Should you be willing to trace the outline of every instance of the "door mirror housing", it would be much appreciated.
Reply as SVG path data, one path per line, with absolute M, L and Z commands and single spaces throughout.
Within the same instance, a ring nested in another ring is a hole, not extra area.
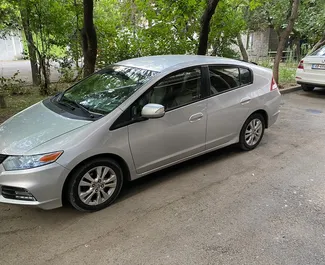
M 141 115 L 143 118 L 147 118 L 151 119 L 160 118 L 164 116 L 165 114 L 165 110 L 164 106 L 163 106 L 159 104 L 155 104 L 149 103 L 151 104 L 147 104 L 142 108 Z

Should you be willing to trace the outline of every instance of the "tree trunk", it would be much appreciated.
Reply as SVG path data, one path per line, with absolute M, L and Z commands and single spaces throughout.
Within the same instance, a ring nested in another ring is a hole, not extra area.
M 4 95 L 1 95 L 0 93 L 0 108 L 6 108 L 7 107 Z
M 96 59 L 97 53 L 97 37 L 95 27 L 93 21 L 93 7 L 94 5 L 93 0 L 83 0 L 84 14 L 84 26 L 81 33 L 82 37 L 82 41 L 84 60 L 84 77 L 86 77 L 94 72 L 95 68 Z
M 207 51 L 208 45 L 208 40 L 210 29 L 210 22 L 215 12 L 217 6 L 219 2 L 219 0 L 208 0 L 208 3 L 206 8 L 201 18 L 201 27 L 199 39 L 199 44 L 197 54 L 200 55 L 205 55 Z
M 39 55 L 39 59 L 41 72 L 43 73 L 44 81 L 44 85 L 43 83 L 40 90 L 40 94 L 43 95 L 48 95 L 50 94 L 49 87 L 50 83 L 49 74 L 49 67 L 47 63 L 46 62 L 45 58 L 41 56 L 40 52 Z
M 318 49 L 322 46 L 325 45 L 325 30 L 322 37 L 316 44 L 315 44 L 311 51 L 312 52 L 316 51 Z
M 28 11 L 25 9 L 21 9 L 20 11 L 23 28 L 27 43 L 28 51 L 31 67 L 33 85 L 37 86 L 40 85 L 41 80 L 40 78 L 38 66 L 37 61 L 36 52 L 34 48 L 35 47 L 33 37 L 29 27 L 29 22 Z
M 295 21 L 296 20 L 298 16 L 298 12 L 300 1 L 301 0 L 293 0 L 292 3 L 291 14 L 288 23 L 287 27 L 282 31 L 279 38 L 279 42 L 276 55 L 274 61 L 273 73 L 274 79 L 278 84 L 279 81 L 279 67 L 284 49 L 289 36 L 293 29 Z
M 295 40 L 295 43 L 294 41 L 296 48 L 296 57 L 297 61 L 300 61 L 301 57 L 301 52 L 300 39 L 298 36 Z
M 237 39 L 238 45 L 240 49 L 242 56 L 243 60 L 247 62 L 248 62 L 249 59 L 248 56 L 247 52 L 242 41 L 241 35 L 239 32 L 237 35 Z

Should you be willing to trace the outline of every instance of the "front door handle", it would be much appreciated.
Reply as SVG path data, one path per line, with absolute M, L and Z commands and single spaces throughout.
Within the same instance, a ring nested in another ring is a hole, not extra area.
M 250 102 L 251 98 L 247 97 L 246 97 L 242 99 L 241 99 L 240 103 L 243 105 L 248 104 Z
M 203 115 L 204 117 L 203 113 L 198 113 L 191 115 L 189 119 L 190 122 L 194 122 L 199 120 L 202 119 Z

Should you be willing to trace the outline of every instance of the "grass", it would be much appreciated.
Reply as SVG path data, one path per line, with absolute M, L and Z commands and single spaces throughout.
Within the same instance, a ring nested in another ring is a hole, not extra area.
M 282 66 L 284 67 L 280 67 L 279 76 L 279 84 L 283 86 L 292 86 L 297 84 L 295 79 L 296 73 L 296 68 L 289 67 L 287 66 Z
M 287 87 L 291 86 L 296 85 L 296 80 L 295 80 L 297 65 L 299 64 L 296 62 L 291 60 L 288 62 L 284 62 L 280 63 L 279 72 L 279 85 L 283 87 Z M 262 61 L 258 62 L 258 65 L 272 69 L 273 67 L 273 62 L 271 59 L 267 59 Z
M 0 108 L 0 124 L 13 115 L 34 104 L 46 98 L 48 96 L 41 96 L 39 93 L 39 88 L 37 87 L 29 86 L 24 89 L 28 92 L 22 95 L 8 95 L 5 97 L 6 105 L 7 103 L 7 108 Z M 50 94 L 54 94 L 65 89 L 70 85 L 66 83 L 59 83 L 57 84 L 52 84 L 52 87 L 53 93 Z

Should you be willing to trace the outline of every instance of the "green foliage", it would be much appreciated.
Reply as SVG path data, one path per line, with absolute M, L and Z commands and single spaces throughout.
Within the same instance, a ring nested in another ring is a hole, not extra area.
M 279 73 L 279 81 L 280 85 L 287 84 L 296 85 L 296 79 L 295 81 L 296 71 L 296 67 L 294 68 L 289 64 L 284 64 L 283 66 L 282 64 Z
M 102 0 L 95 2 L 94 17 L 98 40 L 98 53 L 97 64 L 98 68 L 111 63 L 125 59 L 142 56 L 164 54 L 194 54 L 197 49 L 201 17 L 206 6 L 206 1 L 196 0 L 123 0 Z M 82 0 L 6 0 L 5 2 L 17 7 L 21 10 L 28 10 L 29 26 L 35 40 L 35 45 L 41 57 L 47 60 L 59 60 L 66 57 L 73 58 L 75 66 L 79 66 L 82 55 L 80 32 L 83 25 Z M 257 6 L 260 0 L 248 0 L 244 3 L 238 0 L 221 0 L 215 16 L 211 24 L 211 35 L 208 43 L 214 47 L 214 53 L 220 56 L 239 57 L 230 47 L 235 41 L 237 33 L 245 28 L 246 24 L 243 18 L 243 11 L 247 5 Z M 69 74 L 66 70 L 64 78 Z M 10 18 L 14 18 L 13 14 Z
M 57 55 L 58 51 L 62 52 L 62 48 L 65 48 L 70 42 L 71 35 L 73 34 L 74 28 L 71 23 L 73 19 L 73 14 L 70 3 L 64 0 L 26 0 L 20 5 L 26 5 L 20 7 L 22 8 L 26 7 L 30 11 L 29 15 L 30 21 L 30 29 L 36 38 L 35 44 L 41 54 L 48 58 L 52 58 Z
M 289 58 L 288 60 L 282 63 L 280 63 L 279 74 L 279 85 L 281 86 L 296 85 L 296 81 L 295 79 L 298 62 L 294 60 Z M 257 62 L 259 66 L 261 66 L 272 69 L 273 67 L 273 58 L 269 57 L 268 58 L 261 60 Z
M 19 78 L 18 79 L 19 71 L 18 71 L 14 74 L 10 78 L 0 77 L 0 93 L 2 94 L 6 94 L 8 93 L 12 95 L 20 95 L 27 94 L 28 92 L 24 87 L 25 83 L 26 82 Z
M 19 21 L 19 14 L 17 10 L 17 6 L 13 3 L 9 1 L 4 1 L 0 2 L 0 38 L 4 38 L 9 35 L 13 33 L 13 31 L 17 31 L 17 29 L 19 30 L 20 25 L 18 21 Z
M 78 72 L 76 68 L 70 63 L 71 64 L 66 64 L 60 63 L 60 67 L 57 69 L 60 75 L 59 82 L 62 82 L 67 83 L 72 82 L 76 79 L 75 77 L 77 72 Z
M 215 55 L 232 58 L 239 58 L 240 56 L 229 47 L 237 43 L 236 38 L 239 33 L 246 29 L 246 23 L 244 19 L 244 15 L 247 8 L 247 6 L 242 4 L 242 1 L 234 0 L 225 0 L 220 2 L 219 3 L 216 12 L 212 20 L 211 26 L 211 30 L 209 38 L 209 42 L 213 48 L 212 54 Z
M 254 9 L 247 10 L 246 19 L 249 29 L 254 30 L 266 29 L 268 27 L 273 27 L 279 33 L 287 24 L 291 9 L 290 1 L 286 0 L 259 0 L 259 4 L 254 4 Z M 321 0 L 303 0 L 300 5 L 298 18 L 295 24 L 293 32 L 294 36 L 304 39 L 311 45 L 317 42 L 323 33 L 325 28 L 325 1 Z M 253 2 L 251 1 L 251 7 Z
M 156 1 L 148 0 L 120 1 L 106 0 L 99 5 L 103 8 L 106 5 L 115 6 L 115 12 L 109 12 L 109 23 L 107 23 L 107 11 L 101 16 L 102 12 L 100 8 L 95 9 L 95 23 L 99 33 L 99 52 L 98 65 L 104 65 L 116 61 L 134 57 L 163 54 L 175 54 L 194 53 L 196 49 L 197 41 L 194 37 L 199 31 L 199 21 L 201 13 L 197 10 L 203 10 L 203 6 L 202 1 L 194 0 L 183 0 L 179 1 L 163 0 Z M 112 7 L 108 10 L 114 10 Z M 110 25 L 109 29 L 106 24 Z
M 142 56 L 162 54 L 194 54 L 197 49 L 200 26 L 200 20 L 208 1 L 195 0 L 101 0 L 95 1 L 94 18 L 98 40 L 98 49 L 97 68 L 125 59 Z M 21 22 L 20 11 L 27 10 L 29 24 L 35 43 L 36 48 L 40 55 L 48 63 L 51 59 L 60 61 L 69 59 L 71 65 L 61 67 L 62 80 L 70 81 L 79 70 L 82 54 L 80 32 L 83 26 L 82 0 L 3 0 L 0 5 L 0 32 L 6 30 L 6 34 L 14 28 L 22 28 Z M 221 0 L 212 19 L 209 40 L 209 54 L 214 55 L 234 58 L 238 58 L 239 54 L 233 51 L 232 47 L 236 44 L 238 34 L 253 30 L 265 29 L 270 26 L 274 27 L 278 32 L 286 25 L 290 11 L 290 1 L 284 0 Z M 325 27 L 325 1 L 315 0 L 303 0 L 299 14 L 299 18 L 295 26 L 294 34 L 308 40 L 305 50 L 317 41 Z
M 311 45 L 315 44 L 320 38 L 325 30 L 325 1 L 321 0 L 305 0 L 301 2 L 300 14 L 297 22 L 295 26 L 295 32 L 302 38 L 306 38 Z

